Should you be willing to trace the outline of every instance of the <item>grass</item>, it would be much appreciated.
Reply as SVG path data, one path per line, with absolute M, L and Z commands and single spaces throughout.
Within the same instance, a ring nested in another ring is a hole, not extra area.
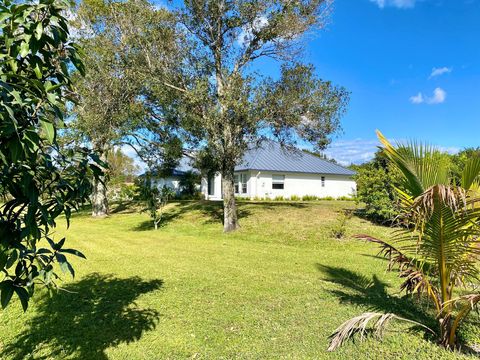
M 368 340 L 363 343 L 349 344 L 335 353 L 327 353 L 328 336 L 344 321 L 364 311 L 387 311 L 435 326 L 428 318 L 428 307 L 398 293 L 398 280 L 395 274 L 385 272 L 385 261 L 376 257 L 376 247 L 351 238 L 351 234 L 366 233 L 381 237 L 389 236 L 390 229 L 377 226 L 355 216 L 348 220 L 346 235 L 342 240 L 333 239 L 332 232 L 340 212 L 357 206 L 350 201 L 320 202 L 312 203 L 241 202 L 239 207 L 242 229 L 227 236 L 221 232 L 221 209 L 218 203 L 183 202 L 169 205 L 162 228 L 154 232 L 146 214 L 138 214 L 134 208 L 124 207 L 107 219 L 91 219 L 86 212 L 75 216 L 69 231 L 58 230 L 58 236 L 66 233 L 70 246 L 83 251 L 89 260 L 74 260 L 77 277 L 70 280 L 66 275 L 62 285 L 65 290 L 50 298 L 40 290 L 26 315 L 16 301 L 0 314 L 0 357 L 11 359 L 253 359 L 361 359 L 384 358 L 448 359 L 469 357 L 442 350 L 418 328 L 408 332 L 401 324 L 392 330 L 382 342 Z M 462 337 L 470 344 L 480 343 L 477 317 L 465 327 Z

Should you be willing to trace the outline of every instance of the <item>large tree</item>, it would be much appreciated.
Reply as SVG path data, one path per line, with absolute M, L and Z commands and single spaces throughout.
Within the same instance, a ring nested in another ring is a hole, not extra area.
M 176 51 L 174 18 L 170 12 L 165 9 L 157 9 L 151 3 L 142 0 L 112 1 L 83 0 L 75 11 L 76 15 L 76 35 L 85 52 L 86 75 L 78 78 L 76 82 L 80 95 L 80 101 L 74 109 L 74 126 L 81 138 L 90 144 L 105 162 L 114 146 L 127 143 L 138 149 L 158 142 L 158 134 L 171 134 L 164 129 L 165 119 L 156 111 L 156 103 L 168 98 L 163 89 L 172 89 L 163 85 L 165 70 L 177 65 L 175 58 Z M 107 186 L 109 178 L 105 177 L 94 183 L 92 199 L 92 216 L 104 216 L 108 214 Z M 161 82 L 162 86 L 157 85 L 157 81 Z
M 63 214 L 68 221 L 73 210 L 87 200 L 90 193 L 92 174 L 100 174 L 95 159 L 84 149 L 62 149 L 57 142 L 57 129 L 64 127 L 63 112 L 67 103 L 75 98 L 70 78 L 73 67 L 82 71 L 83 67 L 78 54 L 78 47 L 69 40 L 67 21 L 64 17 L 67 2 L 59 0 L 39 0 L 20 3 L 15 1 L 3 1 L 0 11 L 0 185 L 1 206 L 0 211 L 0 269 L 2 273 L 0 302 L 4 308 L 16 292 L 25 311 L 36 286 L 43 285 L 54 286 L 58 278 L 53 265 L 58 262 L 62 270 L 73 273 L 73 269 L 66 256 L 70 254 L 84 257 L 80 252 L 65 247 L 65 237 L 56 242 L 52 233 L 57 217 Z
M 190 47 L 189 53 L 182 64 L 182 81 L 178 81 L 183 103 L 178 118 L 183 121 L 183 125 L 202 130 L 202 135 L 207 145 L 205 151 L 223 178 L 222 188 L 224 203 L 224 232 L 235 230 L 238 226 L 237 212 L 234 196 L 234 167 L 241 159 L 249 144 L 265 135 L 272 135 L 288 146 L 301 139 L 321 149 L 329 143 L 331 135 L 339 129 L 339 120 L 344 111 L 349 94 L 342 88 L 317 78 L 313 66 L 300 63 L 301 45 L 309 33 L 324 27 L 331 9 L 331 1 L 325 0 L 188 0 L 178 9 L 179 29 L 184 33 Z M 266 62 L 280 64 L 280 76 L 275 79 L 264 77 L 254 72 L 254 63 L 260 60 Z

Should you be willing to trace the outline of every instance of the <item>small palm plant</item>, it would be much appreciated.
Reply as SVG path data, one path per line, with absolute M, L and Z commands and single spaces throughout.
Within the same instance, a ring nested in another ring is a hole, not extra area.
M 410 294 L 416 293 L 427 297 L 434 307 L 439 326 L 438 340 L 440 344 L 449 349 L 455 348 L 457 344 L 457 330 L 473 308 L 480 306 L 480 293 L 475 293 L 478 289 L 479 280 L 480 238 L 480 157 L 471 158 L 466 164 L 459 183 L 453 181 L 450 177 L 449 165 L 436 149 L 416 143 L 394 146 L 379 132 L 377 132 L 387 158 L 402 174 L 398 191 L 401 201 L 402 217 L 405 222 L 405 227 L 397 232 L 390 243 L 365 235 L 359 235 L 358 237 L 377 244 L 381 247 L 380 253 L 389 259 L 389 269 L 398 266 L 400 277 L 404 279 L 400 289 Z M 342 324 L 332 335 L 329 350 L 335 350 L 347 339 L 358 333 L 364 338 L 369 321 L 378 336 L 382 334 L 385 327 L 391 320 L 412 320 L 398 317 L 394 314 L 365 313 Z

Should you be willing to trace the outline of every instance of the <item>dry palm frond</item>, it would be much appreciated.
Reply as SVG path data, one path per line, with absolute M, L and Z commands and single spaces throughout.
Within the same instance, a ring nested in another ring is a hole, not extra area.
M 375 336 L 379 338 L 382 338 L 386 329 L 392 320 L 398 320 L 403 321 L 420 326 L 435 334 L 431 329 L 420 323 L 400 317 L 392 313 L 380 313 L 366 312 L 345 322 L 331 335 L 331 340 L 327 351 L 333 351 L 340 347 L 343 343 L 358 333 L 361 340 L 365 339 L 368 331 L 373 331 Z M 371 328 L 367 328 L 370 322 L 374 321 Z
M 441 309 L 441 303 L 438 296 L 438 291 L 431 283 L 425 273 L 423 267 L 418 260 L 409 258 L 404 252 L 384 241 L 367 235 L 356 235 L 355 238 L 361 239 L 381 245 L 379 254 L 385 257 L 389 260 L 388 271 L 392 270 L 394 266 L 397 266 L 400 271 L 399 277 L 404 279 L 404 280 L 400 287 L 400 291 L 404 291 L 408 294 L 416 293 L 419 294 L 424 293 L 431 297 L 437 309 Z
M 383 256 L 389 260 L 388 270 L 392 270 L 395 265 L 398 265 L 399 269 L 402 270 L 410 264 L 411 260 L 401 251 L 397 248 L 390 244 L 380 239 L 375 238 L 371 236 L 363 234 L 360 234 L 353 237 L 380 245 L 380 249 L 379 254 Z

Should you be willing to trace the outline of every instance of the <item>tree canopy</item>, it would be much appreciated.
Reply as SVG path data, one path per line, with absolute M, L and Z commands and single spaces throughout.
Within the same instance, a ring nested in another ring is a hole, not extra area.
M 53 266 L 57 262 L 63 271 L 74 275 L 74 271 L 66 256 L 70 254 L 84 257 L 80 252 L 65 247 L 65 237 L 55 242 L 51 231 L 56 225 L 56 218 L 63 214 L 69 222 L 72 211 L 89 198 L 91 185 L 90 179 L 100 176 L 99 160 L 85 149 L 70 147 L 62 150 L 57 141 L 57 131 L 64 126 L 63 112 L 68 102 L 76 100 L 70 78 L 73 67 L 83 74 L 84 68 L 80 58 L 79 48 L 69 40 L 68 26 L 64 14 L 68 4 L 65 0 L 40 0 L 21 3 L 4 1 L 0 7 L 0 162 L 1 170 L 0 174 L 1 194 L 3 201 L 0 212 L 0 270 L 5 274 L 0 286 L 2 308 L 8 305 L 13 293 L 17 293 L 25 310 L 37 284 L 53 287 L 58 277 Z

